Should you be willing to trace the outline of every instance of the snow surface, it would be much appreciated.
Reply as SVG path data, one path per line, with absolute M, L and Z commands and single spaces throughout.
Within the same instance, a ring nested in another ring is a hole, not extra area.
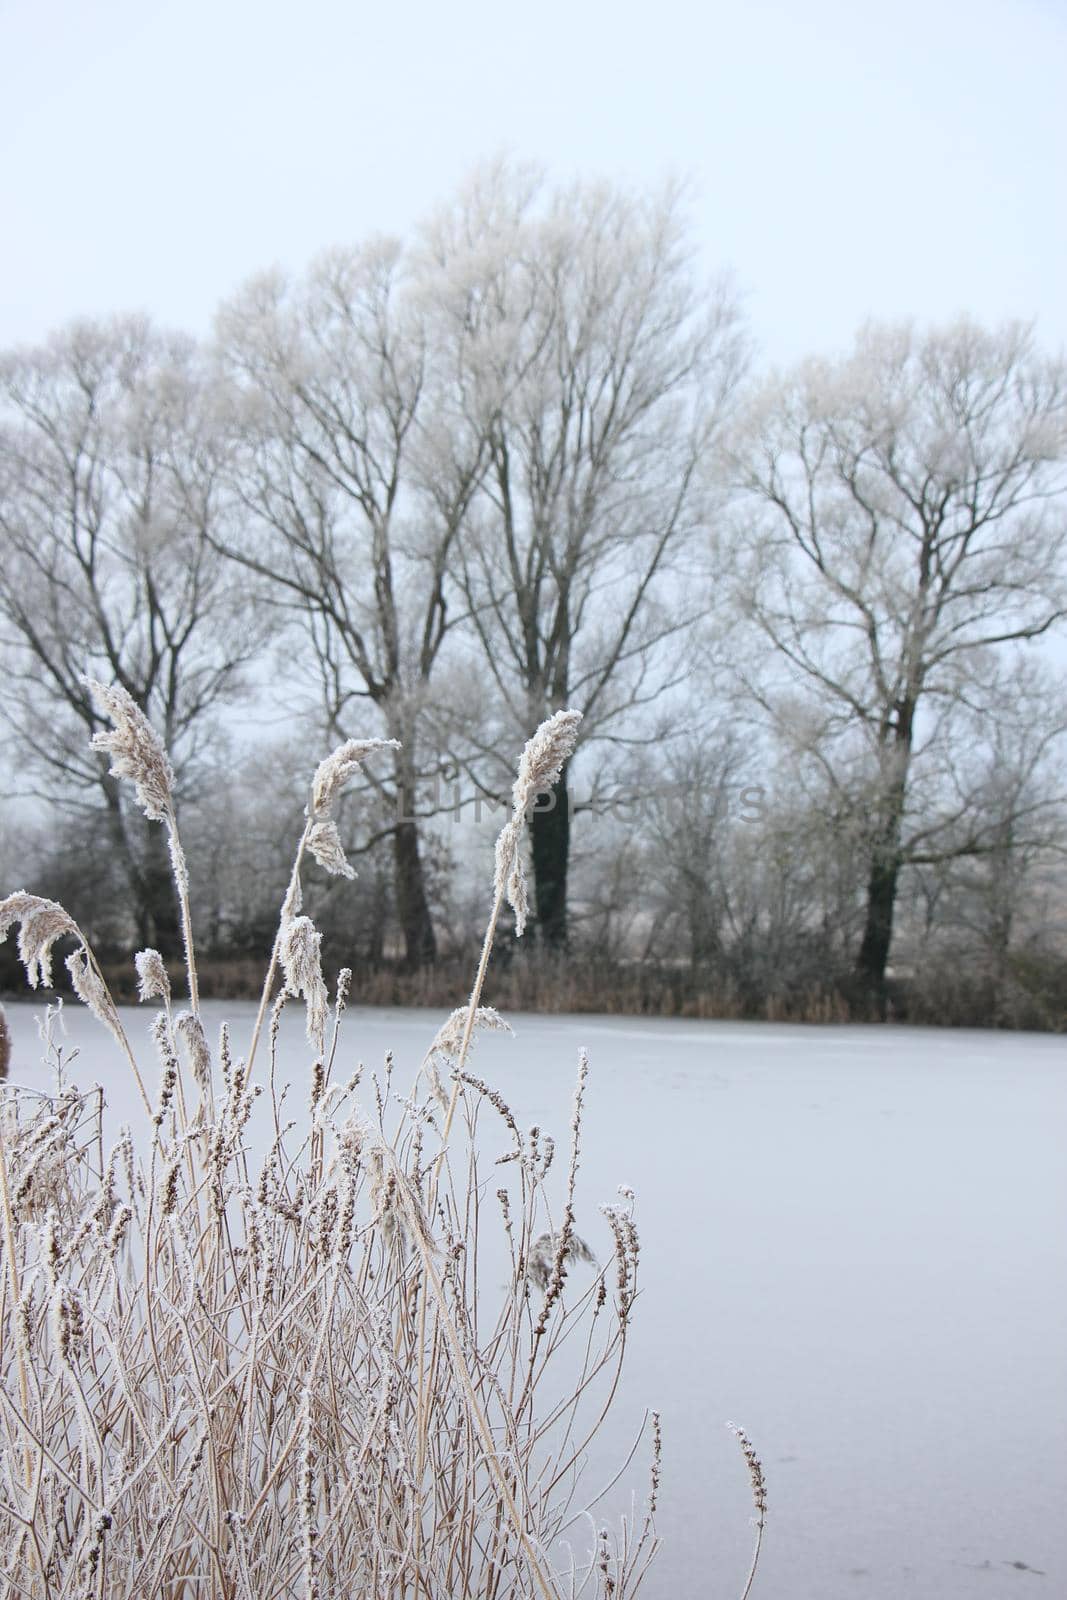
M 662 1410 L 665 1458 L 659 1527 L 664 1546 L 643 1593 L 647 1600 L 737 1600 L 747 1567 L 752 1535 L 746 1471 L 725 1419 L 744 1425 L 765 1462 L 770 1510 L 755 1600 L 988 1600 L 1067 1595 L 1067 1246 L 1067 1173 L 1063 1153 L 1067 1060 L 1061 1039 L 1013 1034 L 517 1016 L 515 1039 L 488 1034 L 478 1041 L 474 1069 L 502 1088 L 523 1126 L 536 1122 L 566 1142 L 578 1046 L 588 1046 L 591 1062 L 577 1224 L 601 1256 L 611 1249 L 596 1207 L 624 1183 L 637 1190 L 643 1278 L 622 1394 L 593 1474 L 625 1455 L 647 1405 Z M 346 1020 L 340 1077 L 357 1058 L 374 1067 L 391 1047 L 404 1093 L 439 1019 L 436 1013 L 352 1008 Z M 141 1126 L 137 1100 L 107 1035 L 73 1004 L 65 1011 L 77 1082 L 104 1084 L 114 1114 Z M 45 1087 L 32 1006 L 11 1005 L 12 1079 Z M 209 1029 L 228 1016 L 238 1052 L 251 1027 L 251 1005 L 212 1003 L 204 1008 Z M 154 1085 L 145 1013 L 125 1018 Z M 296 1008 L 283 1022 L 283 1053 L 303 1062 Z M 606 1523 L 627 1506 L 617 1491 L 597 1517 Z

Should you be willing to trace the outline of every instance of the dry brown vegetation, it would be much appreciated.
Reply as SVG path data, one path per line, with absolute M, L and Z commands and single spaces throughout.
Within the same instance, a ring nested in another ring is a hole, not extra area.
M 342 1025 L 351 974 L 342 970 L 329 999 L 314 925 L 301 912 L 301 860 L 306 850 L 339 875 L 349 871 L 329 818 L 333 796 L 376 745 L 345 745 L 317 770 L 255 1032 L 244 1053 L 225 1028 L 210 1042 L 201 1023 L 185 868 L 170 801 L 168 762 L 148 722 L 121 690 L 93 688 L 115 725 L 96 742 L 168 831 L 185 936 L 189 1005 L 179 1009 L 162 959 L 150 949 L 136 958 L 140 998 L 160 1006 L 152 1030 L 160 1082 L 150 1093 L 97 960 L 79 928 L 56 903 L 20 891 L 0 903 L 0 936 L 19 924 L 19 952 L 32 985 L 50 985 L 53 945 L 74 942 L 66 964 L 77 993 L 113 1035 L 135 1076 L 147 1120 L 143 1138 L 124 1129 L 108 1153 L 103 1100 L 62 1082 L 50 1098 L 8 1089 L 0 1118 L 3 1380 L 0 1386 L 0 1540 L 5 1596 L 261 1600 L 364 1595 L 408 1600 L 635 1595 L 655 1551 L 660 1442 L 654 1413 L 643 1431 L 651 1470 L 645 1509 L 612 1532 L 595 1519 L 596 1487 L 582 1484 L 582 1458 L 614 1399 L 638 1286 L 640 1256 L 632 1192 L 603 1208 L 604 1264 L 579 1232 L 576 1194 L 587 1061 L 580 1060 L 566 1156 L 539 1130 L 522 1131 L 507 1103 L 468 1066 L 474 1029 L 507 1026 L 480 998 L 497 918 L 506 902 L 520 920 L 526 899 L 520 838 L 527 802 L 570 753 L 576 718 L 560 712 L 527 745 L 498 851 L 493 910 L 472 995 L 433 1038 L 414 1084 L 399 1083 L 391 1058 L 373 1073 L 343 1073 Z M 283 1008 L 304 999 L 309 1069 L 299 1084 L 284 1083 L 277 1039 Z M 762 1535 L 763 1481 L 748 1440 L 739 1435 L 752 1477 Z
M 848 982 L 848 973 L 817 982 L 782 981 L 770 992 L 742 990 L 733 982 L 706 977 L 685 966 L 637 960 L 606 960 L 580 950 L 566 960 L 533 950 L 509 964 L 493 964 L 493 991 L 496 1004 L 510 1012 L 597 1014 L 824 1025 L 872 1021 L 879 1015 Z M 893 1021 L 921 1026 L 983 1027 L 1064 1032 L 1067 1028 L 1067 963 L 1053 951 L 1040 950 L 1016 953 L 996 983 L 982 966 L 971 970 L 964 957 L 949 951 L 887 982 L 888 1014 Z M 456 957 L 414 971 L 397 961 L 359 970 L 358 1004 L 366 1006 L 441 1008 L 451 1004 L 469 969 Z M 258 999 L 262 985 L 262 964 L 251 958 L 214 957 L 200 963 L 200 992 L 204 999 Z M 137 984 L 127 962 L 102 961 L 107 984 L 117 999 L 132 1001 Z M 336 973 L 324 951 L 324 964 L 328 979 L 335 982 Z

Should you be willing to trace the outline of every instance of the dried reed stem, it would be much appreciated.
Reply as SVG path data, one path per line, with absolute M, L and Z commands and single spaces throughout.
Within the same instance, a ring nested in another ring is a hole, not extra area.
M 750 1482 L 755 1513 L 756 1533 L 753 1556 L 747 1579 L 739 1600 L 748 1600 L 753 1585 L 760 1556 L 762 1540 L 766 1517 L 766 1487 L 762 1465 L 751 1441 L 741 1427 L 731 1422 L 726 1425 L 737 1439 L 749 1471 Z
M 309 819 L 299 841 L 287 890 L 282 903 L 278 927 L 274 940 L 251 1038 L 248 1057 L 249 1071 L 253 1067 L 259 1040 L 277 973 L 282 943 L 287 922 L 301 902 L 300 869 L 306 847 L 311 824 Z
M 471 1377 L 460 1337 L 448 1308 L 445 1292 L 424 1233 L 423 1219 L 415 1212 L 405 1184 L 401 1184 L 398 1189 L 413 1225 L 412 1236 L 421 1256 L 424 1271 L 432 1289 L 456 1374 L 463 1389 L 471 1417 L 475 1424 L 488 1463 L 495 1479 L 502 1499 L 527 1557 L 531 1573 L 544 1600 L 560 1600 L 557 1590 L 544 1573 L 540 1556 L 529 1539 L 524 1519 L 517 1506 Z
M 251 1072 L 276 976 L 288 922 L 300 910 L 302 899 L 300 872 L 304 856 L 308 850 L 329 872 L 355 878 L 355 873 L 345 859 L 332 814 L 333 804 L 349 781 L 360 772 L 367 758 L 382 751 L 400 749 L 398 740 L 350 740 L 338 747 L 318 765 L 311 784 L 305 824 L 298 844 L 289 882 L 283 902 L 249 1048 L 248 1067 Z
M 4 1135 L 2 1107 L 0 1105 L 0 1205 L 2 1209 L 4 1233 L 4 1252 L 7 1259 L 12 1305 L 18 1308 L 22 1298 L 21 1277 L 19 1271 L 15 1224 L 8 1181 L 9 1162 Z M 24 1417 L 29 1411 L 29 1387 L 22 1339 L 16 1339 L 16 1356 L 18 1367 L 20 1402 Z M 33 1482 L 33 1464 L 30 1444 L 28 1439 L 24 1445 L 23 1460 L 25 1483 L 28 1492 Z
M 454 1083 L 442 1131 L 443 1144 L 448 1142 L 460 1089 L 460 1075 L 464 1069 L 500 914 L 506 898 L 516 912 L 516 933 L 521 936 L 525 926 L 526 912 L 525 882 L 520 853 L 520 840 L 528 809 L 546 788 L 551 789 L 576 746 L 581 713 L 564 709 L 542 723 L 523 749 L 513 790 L 513 814 L 497 839 L 494 897 L 455 1067 Z

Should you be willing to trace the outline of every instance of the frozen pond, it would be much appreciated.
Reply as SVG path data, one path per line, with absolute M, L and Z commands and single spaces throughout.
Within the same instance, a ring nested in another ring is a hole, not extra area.
M 752 1543 L 747 1475 L 725 1419 L 743 1424 L 763 1457 L 769 1492 L 768 1528 L 754 1600 L 996 1600 L 1067 1595 L 1067 1281 L 1066 1044 L 1057 1038 L 1001 1034 L 518 1016 L 514 1040 L 488 1034 L 478 1043 L 474 1069 L 501 1087 L 522 1124 L 538 1123 L 565 1140 L 578 1046 L 592 1058 L 577 1223 L 600 1253 L 609 1250 L 595 1206 L 624 1182 L 637 1190 L 643 1279 L 612 1447 L 623 1454 L 647 1404 L 662 1410 L 665 1456 L 659 1525 L 664 1547 L 643 1594 L 647 1600 L 737 1600 Z M 351 1008 L 343 1056 L 375 1065 L 391 1047 L 405 1091 L 439 1015 Z M 134 1098 L 105 1034 L 72 1004 L 67 1021 L 79 1082 L 99 1081 L 136 1122 Z M 43 1085 L 32 1007 L 12 1004 L 13 1079 Z M 207 1004 L 208 1027 L 229 1016 L 238 1052 L 251 1029 L 251 1005 Z M 144 1039 L 150 1016 L 127 1016 L 132 1038 Z M 301 1023 L 291 1015 L 282 1034 L 295 1045 Z M 158 1076 L 146 1044 L 143 1055 L 151 1086 Z

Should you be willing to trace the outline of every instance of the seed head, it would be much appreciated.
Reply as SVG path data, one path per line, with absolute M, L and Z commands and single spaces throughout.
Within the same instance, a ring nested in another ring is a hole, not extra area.
M 82 946 L 67 957 L 65 964 L 71 979 L 72 987 L 77 995 L 97 1019 L 117 1035 L 121 1033 L 121 1024 L 110 993 L 94 964 L 90 959 L 86 948 Z
M 135 957 L 135 966 L 138 976 L 138 998 L 142 1003 L 154 998 L 159 998 L 169 1002 L 171 992 L 169 978 L 161 956 L 158 951 L 150 948 L 137 953 Z
M 175 1020 L 174 1026 L 175 1032 L 185 1047 L 193 1076 L 199 1090 L 206 1095 L 211 1084 L 211 1054 L 200 1019 L 191 1012 L 185 1010 Z
M 321 935 L 307 915 L 290 918 L 284 925 L 279 955 L 284 974 L 286 991 L 294 996 L 304 996 L 307 1008 L 307 1036 L 320 1053 L 323 1049 L 327 1019 L 328 997 L 321 966 Z
M 540 794 L 553 787 L 559 779 L 563 766 L 573 753 L 583 715 L 575 710 L 560 710 L 540 725 L 523 750 L 513 791 L 514 811 L 522 815 Z
M 112 759 L 110 771 L 113 776 L 133 781 L 138 802 L 150 820 L 165 821 L 173 817 L 174 774 L 162 742 L 146 716 L 125 689 L 118 685 L 107 686 L 91 678 L 84 678 L 99 711 L 113 723 L 113 732 L 96 732 L 91 741 L 92 748 L 109 754 Z
M 461 1045 L 469 1007 L 463 1006 L 454 1010 L 435 1036 L 427 1054 L 439 1053 L 451 1057 L 458 1055 Z M 479 1006 L 475 1013 L 474 1028 L 512 1033 L 511 1027 L 492 1006 Z
M 517 937 L 524 932 L 529 910 L 525 870 L 519 845 L 527 812 L 539 795 L 551 789 L 559 779 L 563 766 L 574 752 L 582 713 L 563 709 L 542 723 L 523 750 L 513 791 L 513 814 L 498 836 L 495 858 L 495 894 L 507 900 L 514 913 Z
M 313 817 L 317 819 L 328 814 L 334 800 L 348 781 L 358 772 L 367 757 L 384 750 L 401 748 L 397 740 L 350 740 L 340 746 L 321 762 L 316 771 L 312 785 L 310 810 Z
M 767 1501 L 766 1494 L 766 1485 L 761 1462 L 756 1453 L 753 1444 L 741 1427 L 732 1422 L 727 1422 L 726 1426 L 737 1439 L 748 1467 L 757 1523 L 761 1529 L 765 1523 Z
M 319 764 L 312 782 L 308 813 L 310 824 L 306 840 L 307 848 L 318 863 L 333 875 L 353 878 L 357 875 L 345 856 L 336 824 L 330 815 L 333 802 L 346 784 L 360 769 L 367 757 L 383 750 L 401 748 L 396 740 L 350 740 L 340 746 Z
M 318 863 L 331 874 L 352 879 L 356 878 L 356 872 L 345 856 L 336 824 L 331 818 L 314 822 L 309 829 L 307 840 L 307 848 Z
M 56 941 L 65 935 L 81 936 L 77 926 L 62 907 L 56 902 L 18 890 L 0 901 L 0 943 L 4 940 L 10 928 L 16 923 L 20 924 L 18 952 L 26 972 L 30 987 L 52 987 L 51 950 Z

